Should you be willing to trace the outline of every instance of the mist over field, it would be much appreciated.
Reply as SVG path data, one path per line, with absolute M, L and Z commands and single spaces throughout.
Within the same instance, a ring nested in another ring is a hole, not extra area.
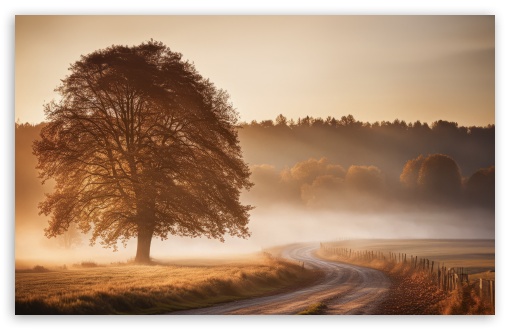
M 337 120 L 306 117 L 295 122 L 279 116 L 275 123 L 268 121 L 241 124 L 239 134 L 243 155 L 251 170 L 252 190 L 242 192 L 241 202 L 256 207 L 251 212 L 249 227 L 252 234 L 248 240 L 225 236 L 225 243 L 204 238 L 184 238 L 171 236 L 165 241 L 153 240 L 151 255 L 156 259 L 196 258 L 257 252 L 271 246 L 296 242 L 333 240 L 343 238 L 466 238 L 493 239 L 495 234 L 494 197 L 495 178 L 494 173 L 494 126 L 482 127 L 460 127 L 454 123 L 439 121 L 429 125 L 418 122 L 408 124 L 404 122 L 360 123 L 350 116 Z M 48 239 L 43 235 L 48 219 L 39 215 L 37 205 L 53 187 L 53 182 L 40 183 L 35 169 L 37 162 L 31 151 L 32 142 L 36 139 L 43 124 L 37 125 L 16 125 L 16 259 L 19 266 L 35 264 L 39 260 L 62 264 L 92 259 L 97 262 L 125 262 L 134 256 L 136 240 L 129 241 L 126 248 L 119 246 L 119 251 L 112 253 L 99 245 L 89 246 L 88 237 L 72 227 L 68 233 L 56 238 Z

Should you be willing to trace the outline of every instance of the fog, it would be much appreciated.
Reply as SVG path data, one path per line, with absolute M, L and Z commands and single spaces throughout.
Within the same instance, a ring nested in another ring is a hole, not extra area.
M 494 140 L 485 134 L 473 135 L 455 132 L 455 139 L 443 141 L 453 152 L 432 153 L 434 146 L 416 142 L 415 150 L 388 142 L 393 140 L 378 141 L 382 146 L 378 152 L 374 146 L 363 145 L 359 140 L 348 144 L 344 141 L 332 149 L 330 140 L 319 144 L 321 131 L 305 133 L 312 139 L 306 141 L 302 135 L 289 135 L 284 139 L 290 149 L 281 148 L 281 141 L 271 144 L 260 138 L 262 130 L 254 134 L 241 134 L 241 144 L 249 162 L 254 185 L 250 191 L 242 191 L 241 202 L 253 206 L 249 225 L 251 237 L 242 239 L 226 236 L 224 243 L 204 238 L 192 238 L 170 236 L 168 240 L 153 239 L 151 254 L 154 259 L 172 261 L 187 258 L 231 257 L 235 255 L 256 253 L 268 247 L 297 242 L 316 242 L 350 238 L 495 239 L 494 187 L 495 183 L 493 149 Z M 100 263 L 127 262 L 135 256 L 137 240 L 131 240 L 115 252 L 97 245 L 89 246 L 89 235 L 71 231 L 66 235 L 49 239 L 43 235 L 48 219 L 39 215 L 37 205 L 53 187 L 52 181 L 42 185 L 37 177 L 36 160 L 31 153 L 31 142 L 37 138 L 41 126 L 24 125 L 16 127 L 16 192 L 15 256 L 17 267 L 29 267 L 43 262 L 53 265 L 70 265 L 84 261 L 92 261 Z M 476 158 L 466 145 L 479 146 L 489 149 L 488 153 L 479 153 Z M 374 142 L 375 138 L 368 136 L 364 140 Z M 403 152 L 395 157 L 399 146 Z M 298 146 L 312 144 L 300 150 Z
M 185 258 L 236 257 L 240 254 L 256 253 L 270 247 L 298 242 L 314 242 L 344 239 L 396 238 L 449 239 L 475 238 L 480 239 L 494 239 L 494 227 L 493 214 L 482 209 L 461 211 L 455 210 L 428 212 L 369 213 L 341 212 L 297 208 L 290 205 L 276 205 L 266 208 L 259 207 L 251 212 L 250 230 L 252 234 L 249 240 L 227 237 L 224 243 L 204 238 L 186 238 L 173 236 L 164 241 L 153 239 L 151 254 L 154 259 L 161 261 L 174 261 Z M 90 247 L 85 236 L 82 245 L 65 248 L 55 238 L 51 239 L 44 237 L 42 231 L 32 230 L 18 233 L 16 241 L 16 260 L 19 267 L 26 266 L 31 267 L 41 262 L 45 262 L 56 266 L 78 264 L 83 261 L 93 261 L 99 263 L 124 262 L 132 260 L 136 251 L 136 240 L 130 240 L 125 248 L 121 246 L 115 253 L 110 249 L 105 249 L 98 245 Z

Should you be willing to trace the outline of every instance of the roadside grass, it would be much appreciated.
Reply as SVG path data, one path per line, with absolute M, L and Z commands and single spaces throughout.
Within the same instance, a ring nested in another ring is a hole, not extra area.
M 317 255 L 322 258 L 337 261 L 343 262 L 380 270 L 390 277 L 392 283 L 385 301 L 382 307 L 374 313 L 376 314 L 399 315 L 437 315 L 442 313 L 439 303 L 445 300 L 447 296 L 443 291 L 439 290 L 428 273 L 417 272 L 408 265 L 381 260 L 376 260 L 368 261 L 355 258 L 347 258 L 324 251 L 318 251 Z
M 320 303 L 317 303 L 310 305 L 307 309 L 300 312 L 296 315 L 321 315 L 325 314 L 325 309 L 326 311 L 327 307 L 323 302 L 318 302 Z
M 262 257 L 258 257 L 249 262 L 205 266 L 159 265 L 144 266 L 138 265 L 123 265 L 74 268 L 63 270 L 53 270 L 49 272 L 29 272 L 17 271 L 15 279 L 15 314 L 159 314 L 186 309 L 205 307 L 218 303 L 232 301 L 245 298 L 266 295 L 296 285 L 311 278 L 315 274 L 294 264 Z
M 448 315 L 494 315 L 495 313 L 494 308 L 487 302 L 482 300 L 476 292 L 476 287 L 477 283 L 472 283 L 468 284 L 464 283 L 461 289 L 456 290 L 449 293 L 447 298 L 440 302 L 439 306 L 443 314 Z
M 369 261 L 354 257 L 349 258 L 319 249 L 316 253 L 321 258 L 364 266 L 382 271 L 391 278 L 392 282 L 384 307 L 377 313 L 396 315 L 420 314 L 433 315 L 448 315 L 452 314 L 461 315 L 494 315 L 494 308 L 485 302 L 481 301 L 475 291 L 475 278 L 494 278 L 494 270 L 470 275 L 470 284 L 465 283 L 455 291 L 445 292 L 437 288 L 435 275 L 414 269 L 410 264 L 398 263 L 387 260 L 374 259 Z M 473 262 L 472 269 L 477 269 L 477 264 Z M 419 252 L 416 247 L 414 253 Z M 345 247 L 344 242 L 341 247 Z

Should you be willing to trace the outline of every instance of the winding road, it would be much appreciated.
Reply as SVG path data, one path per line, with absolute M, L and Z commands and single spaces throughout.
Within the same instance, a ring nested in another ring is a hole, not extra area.
M 182 315 L 204 315 L 237 314 L 247 315 L 262 314 L 295 314 L 306 309 L 311 305 L 322 301 L 327 305 L 326 314 L 372 314 L 386 296 L 391 280 L 383 273 L 377 270 L 349 264 L 325 260 L 316 257 L 313 252 L 319 247 L 315 244 L 308 244 L 304 245 L 291 245 L 282 252 L 282 257 L 305 262 L 305 268 L 321 270 L 325 274 L 308 286 L 289 292 L 268 296 L 248 299 L 215 305 L 211 307 L 180 311 L 172 313 Z

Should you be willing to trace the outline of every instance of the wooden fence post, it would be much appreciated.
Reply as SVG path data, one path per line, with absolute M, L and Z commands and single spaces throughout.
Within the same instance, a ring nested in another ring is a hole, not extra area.
M 450 287 L 449 288 L 450 273 L 450 269 L 446 269 L 445 267 L 446 279 L 447 283 L 446 284 L 447 291 L 449 291 Z
M 494 306 L 494 281 L 492 280 L 489 281 L 489 285 L 490 301 L 492 306 Z
M 446 281 L 447 279 L 446 287 L 447 291 L 450 291 L 450 269 L 448 269 L 447 272 L 447 276 Z
M 444 266 L 442 269 L 442 274 L 443 288 L 446 292 L 447 287 L 446 284 L 447 273 L 446 275 L 446 269 Z
M 446 290 L 446 278 L 445 269 L 443 266 L 441 269 L 441 281 L 442 281 L 441 285 L 443 290 Z
M 482 300 L 483 298 L 483 280 L 481 277 L 479 280 L 480 297 Z
M 438 274 L 437 282 L 439 289 L 441 289 L 440 278 L 440 270 L 438 266 L 438 272 L 437 276 Z
M 449 291 L 452 291 L 453 289 L 454 284 L 453 269 L 450 269 L 449 274 L 449 281 L 450 279 L 449 287 Z

